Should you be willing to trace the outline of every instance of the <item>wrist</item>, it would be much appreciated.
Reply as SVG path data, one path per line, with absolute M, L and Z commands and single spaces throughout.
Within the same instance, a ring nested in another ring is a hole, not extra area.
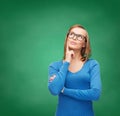
M 70 63 L 71 60 L 69 59 L 65 59 L 65 61 Z

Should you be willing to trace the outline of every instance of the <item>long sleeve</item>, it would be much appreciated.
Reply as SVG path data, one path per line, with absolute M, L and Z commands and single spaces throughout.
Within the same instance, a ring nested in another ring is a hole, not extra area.
M 64 86 L 65 78 L 68 70 L 69 62 L 64 62 L 63 61 L 62 66 L 59 67 L 58 65 L 60 65 L 58 63 L 54 63 L 49 66 L 49 75 L 48 73 L 49 80 L 51 80 L 50 79 L 54 74 L 55 76 L 56 77 L 52 80 L 53 81 L 48 81 L 48 88 L 51 93 L 51 94 L 56 95 L 58 95 Z
M 100 69 L 99 64 L 98 62 L 94 60 L 95 61 L 91 63 L 90 68 L 89 75 L 90 73 L 90 88 L 85 90 L 75 89 L 64 88 L 64 90 L 63 94 L 67 96 L 71 97 L 75 99 L 82 100 L 98 100 L 100 96 L 101 92 L 101 84 L 100 73 Z

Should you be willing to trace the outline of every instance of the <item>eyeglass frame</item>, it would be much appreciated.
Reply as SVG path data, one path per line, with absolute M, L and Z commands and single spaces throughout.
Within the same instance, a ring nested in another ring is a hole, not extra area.
M 81 34 L 77 34 L 73 32 L 69 32 L 68 34 L 68 38 L 73 39 L 74 39 L 75 35 L 76 36 L 75 40 L 76 39 L 79 41 L 83 41 L 84 39 L 86 43 L 86 37 L 85 36 Z M 70 37 L 70 34 L 74 33 L 72 34 L 74 34 L 73 37 Z M 78 37 L 81 37 L 81 39 L 78 39 Z

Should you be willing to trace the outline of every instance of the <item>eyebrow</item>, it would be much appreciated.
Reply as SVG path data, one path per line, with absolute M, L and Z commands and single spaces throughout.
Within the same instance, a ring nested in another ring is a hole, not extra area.
M 79 35 L 85 37 L 83 34 L 76 34 L 76 33 L 72 31 L 69 33 L 75 33 L 73 34 Z

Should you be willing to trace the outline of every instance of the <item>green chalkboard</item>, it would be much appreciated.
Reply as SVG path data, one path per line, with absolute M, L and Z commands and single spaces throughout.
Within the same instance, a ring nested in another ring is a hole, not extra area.
M 120 104 L 120 84 L 119 86 L 120 79 L 119 68 L 120 70 L 119 62 L 120 54 L 119 56 L 120 33 L 119 31 L 120 27 L 120 15 L 119 11 L 120 1 L 118 0 L 109 0 L 111 1 L 103 0 L 99 1 L 95 0 L 42 0 L 38 1 L 34 0 L 1 0 L 0 3 L 0 116 L 54 116 L 56 108 L 57 102 L 57 96 L 52 96 L 49 92 L 47 87 L 48 75 L 48 67 L 51 62 L 61 60 L 63 56 L 63 49 L 65 37 L 69 27 L 75 24 L 80 24 L 84 26 L 87 30 L 89 34 L 92 50 L 92 58 L 96 59 L 100 64 L 101 69 L 102 89 L 102 94 L 100 100 L 94 103 L 94 108 L 96 116 L 120 116 L 120 109 L 119 111 Z

